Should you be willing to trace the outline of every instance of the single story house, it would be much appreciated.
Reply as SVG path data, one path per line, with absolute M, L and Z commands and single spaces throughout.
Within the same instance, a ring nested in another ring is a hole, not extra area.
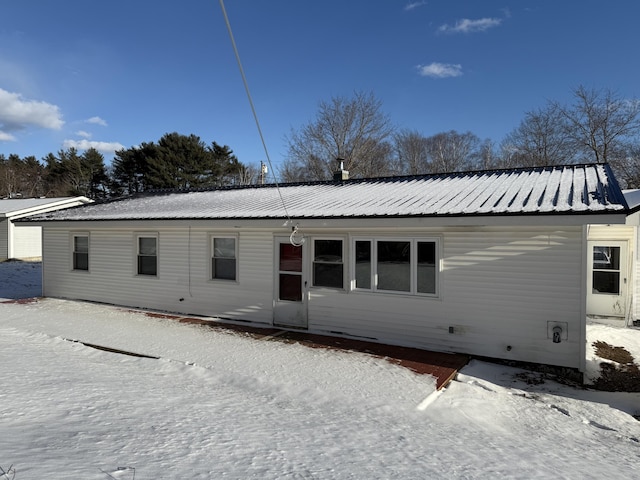
M 42 256 L 41 227 L 27 224 L 14 223 L 15 220 L 29 216 L 58 210 L 91 202 L 88 198 L 81 196 L 76 197 L 15 199 L 17 198 L 0 199 L 0 260 L 34 258 Z
M 30 220 L 43 227 L 43 295 L 200 315 L 421 348 L 585 369 L 587 301 L 591 291 L 613 281 L 608 274 L 593 276 L 589 270 L 606 270 L 589 249 L 597 225 L 624 226 L 630 209 L 609 165 L 603 164 L 574 165 L 385 178 L 345 179 L 345 172 L 338 172 L 334 181 L 221 188 L 190 192 L 161 191 L 44 214 Z M 610 262 L 614 251 L 599 250 Z

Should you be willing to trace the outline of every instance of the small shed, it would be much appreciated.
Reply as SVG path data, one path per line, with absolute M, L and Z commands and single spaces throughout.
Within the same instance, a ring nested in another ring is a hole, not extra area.
M 610 167 L 604 163 L 536 168 L 496 170 L 420 176 L 351 179 L 338 174 L 334 181 L 220 188 L 204 191 L 147 193 L 123 199 L 40 215 L 29 221 L 43 227 L 43 292 L 45 296 L 78 299 L 211 317 L 434 350 L 563 366 L 581 370 L 585 368 L 588 238 L 592 225 L 625 225 L 629 208 Z
M 67 208 L 88 203 L 92 200 L 79 195 L 78 197 L 12 199 L 0 199 L 0 261 L 11 259 L 37 258 L 42 256 L 41 227 L 22 223 L 14 223 L 14 221 L 31 215 L 35 215 Z

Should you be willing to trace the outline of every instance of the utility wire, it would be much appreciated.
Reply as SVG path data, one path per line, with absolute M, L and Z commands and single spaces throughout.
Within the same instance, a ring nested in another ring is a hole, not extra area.
M 288 212 L 287 208 L 274 172 L 273 166 L 271 162 L 270 157 L 262 131 L 256 110 L 251 96 L 250 91 L 244 70 L 241 61 L 236 43 L 224 4 L 224 0 L 219 0 L 222 11 L 230 38 L 235 55 L 239 68 L 246 92 L 258 131 L 269 166 L 271 169 L 275 185 L 283 207 L 288 223 L 292 224 L 292 220 Z M 295 230 L 297 231 L 297 226 L 294 226 Z

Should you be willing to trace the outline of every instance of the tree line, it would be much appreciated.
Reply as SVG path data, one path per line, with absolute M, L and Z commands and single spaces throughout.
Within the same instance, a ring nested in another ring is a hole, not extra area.
M 336 167 L 335 158 L 341 158 L 351 177 L 424 174 L 499 168 L 531 167 L 578 163 L 611 163 L 623 188 L 640 188 L 640 101 L 621 97 L 611 90 L 596 90 L 579 86 L 572 91 L 573 102 L 566 105 L 551 100 L 544 107 L 526 113 L 521 123 L 498 144 L 489 139 L 482 139 L 470 132 L 449 131 L 426 136 L 416 130 L 396 130 L 382 110 L 382 104 L 373 94 L 357 92 L 352 98 L 337 97 L 321 102 L 315 119 L 297 130 L 292 130 L 288 137 L 288 155 L 283 168 L 282 176 L 285 181 L 330 180 Z
M 184 189 L 203 188 L 227 185 L 253 183 L 258 176 L 255 167 L 242 165 L 227 145 L 222 146 L 213 141 L 210 145 L 205 144 L 198 136 L 167 133 L 157 142 L 143 143 L 139 146 L 117 151 L 109 168 L 105 165 L 104 156 L 95 149 L 88 149 L 81 154 L 74 148 L 60 151 L 56 154 L 50 153 L 40 161 L 32 156 L 22 158 L 14 154 L 7 156 L 0 154 L 0 198 L 21 197 L 56 197 L 81 195 L 96 200 L 100 200 L 143 192 L 152 189 Z
M 351 178 L 438 173 L 503 168 L 546 166 L 576 163 L 610 163 L 624 188 L 640 188 L 640 101 L 621 97 L 610 89 L 598 90 L 579 86 L 572 91 L 572 104 L 550 101 L 541 108 L 526 112 L 521 123 L 498 144 L 490 139 L 481 139 L 472 132 L 447 131 L 426 136 L 417 130 L 397 130 L 383 110 L 381 102 L 371 93 L 357 92 L 351 97 L 336 97 L 320 102 L 315 119 L 298 129 L 293 129 L 286 138 L 287 154 L 278 176 L 278 181 L 289 182 L 323 180 L 331 179 L 336 168 L 336 158 L 342 158 Z M 49 154 L 40 161 L 32 156 L 0 155 L 0 199 L 18 194 L 24 197 L 83 195 L 98 200 L 143 192 L 152 189 L 187 189 L 258 183 L 261 167 L 240 162 L 229 147 L 215 142 L 207 144 L 197 136 L 167 133 L 160 140 L 117 151 L 108 169 L 103 156 L 94 148 L 81 153 L 72 148 Z

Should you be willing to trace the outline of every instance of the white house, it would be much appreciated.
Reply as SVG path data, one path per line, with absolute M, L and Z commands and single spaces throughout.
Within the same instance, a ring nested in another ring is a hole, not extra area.
M 608 165 L 595 164 L 404 177 L 383 178 L 227 188 L 190 192 L 158 192 L 41 215 L 31 221 L 43 227 L 43 292 L 45 296 L 87 300 L 243 321 L 441 351 L 447 351 L 584 369 L 588 291 L 593 288 L 587 273 L 590 242 L 596 225 L 625 225 L 629 207 Z
M 11 259 L 20 259 L 38 257 L 42 256 L 41 227 L 33 225 L 14 223 L 15 220 L 29 216 L 71 207 L 91 202 L 87 197 L 46 198 L 12 199 L 0 199 L 0 261 Z

